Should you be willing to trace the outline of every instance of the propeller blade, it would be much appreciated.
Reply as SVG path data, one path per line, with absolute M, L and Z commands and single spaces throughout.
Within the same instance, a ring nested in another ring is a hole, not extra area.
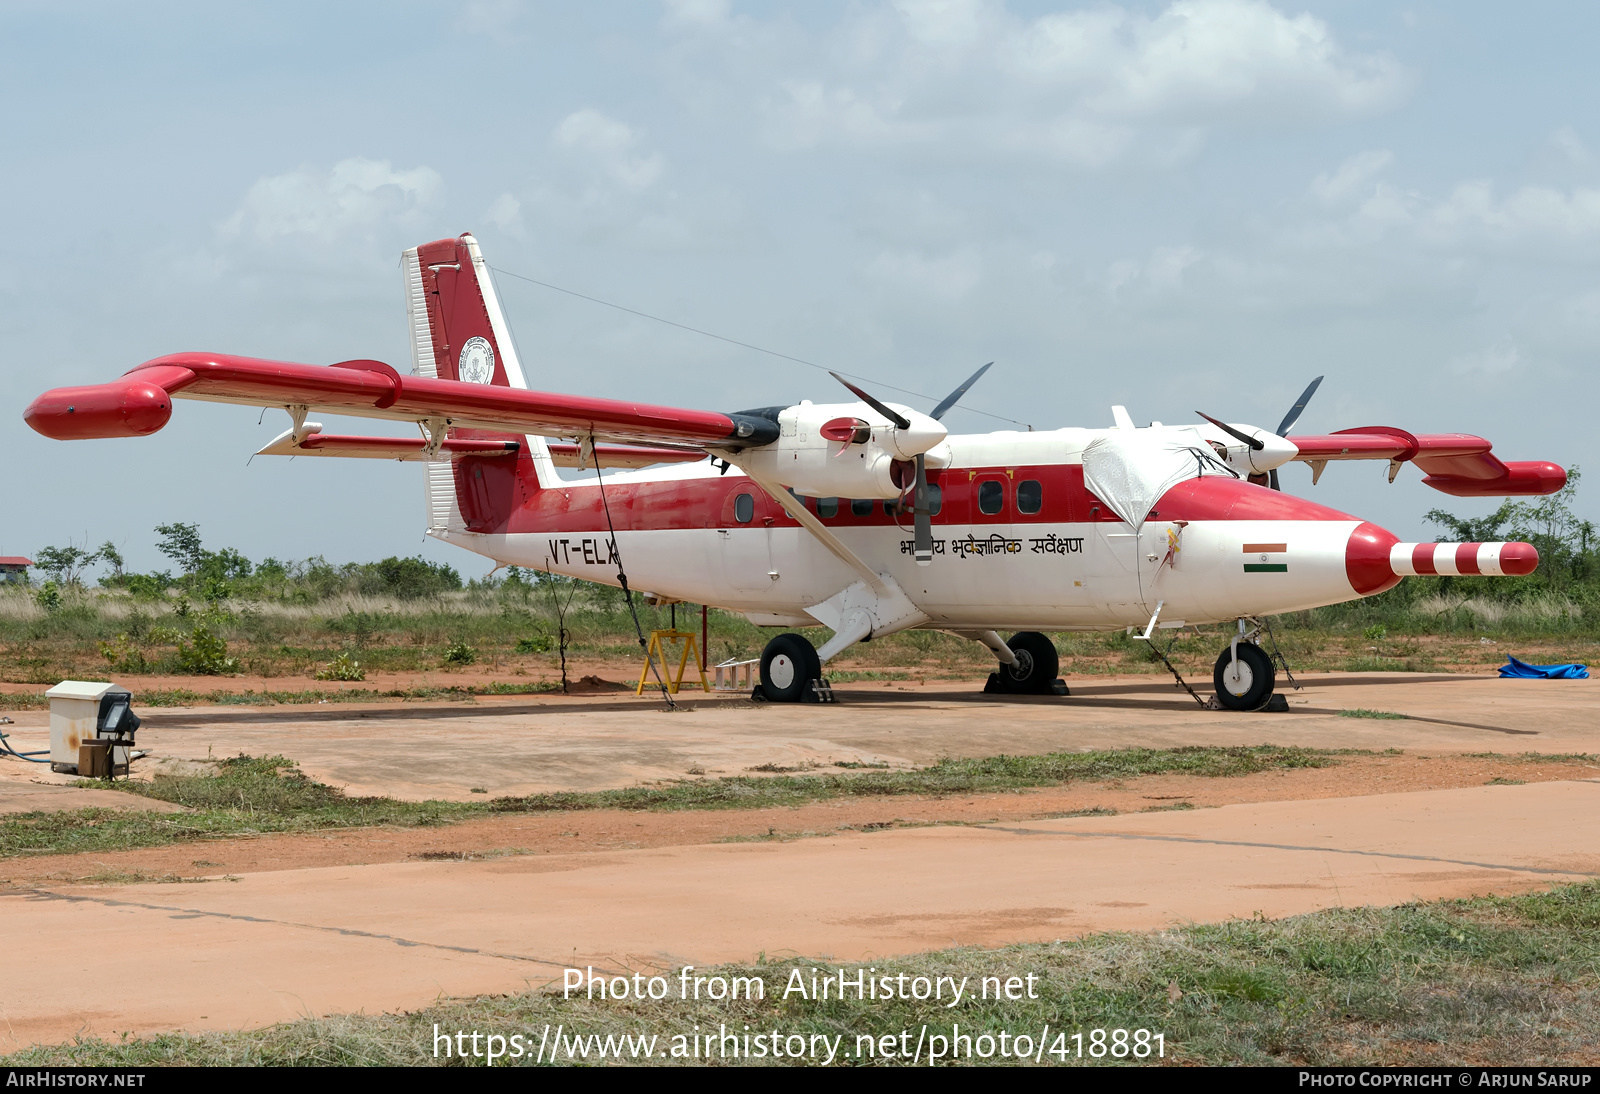
M 843 378 L 838 373 L 830 371 L 830 375 L 834 378 L 869 406 L 882 415 L 900 429 L 907 430 L 911 429 L 911 422 L 906 418 L 861 389 Z
M 1275 468 L 1269 471 L 1269 485 L 1271 489 L 1281 491 L 1281 486 L 1279 485 L 1278 470 Z
M 970 388 L 995 362 L 991 361 L 980 368 L 970 377 L 953 391 L 930 412 L 930 417 L 938 421 Z
M 1319 375 L 1308 386 L 1283 419 L 1276 431 L 1278 436 L 1286 436 L 1287 432 L 1298 419 L 1312 396 L 1318 388 L 1324 377 Z
M 920 566 L 931 565 L 933 554 L 933 546 L 928 497 L 928 489 L 924 454 L 918 454 L 915 459 L 915 479 L 913 499 L 914 531 L 913 547 L 916 564 Z
M 1202 412 L 1196 411 L 1199 416 L 1238 440 L 1248 445 L 1252 450 L 1259 451 L 1265 447 L 1263 442 L 1247 435 L 1216 419 Z

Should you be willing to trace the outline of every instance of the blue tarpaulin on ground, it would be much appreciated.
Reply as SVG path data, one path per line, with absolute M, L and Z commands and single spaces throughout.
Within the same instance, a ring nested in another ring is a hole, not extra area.
M 1507 664 L 1499 669 L 1499 675 L 1503 678 L 1583 679 L 1589 679 L 1589 674 L 1585 665 L 1581 664 L 1535 665 L 1525 663 L 1514 657 L 1509 657 Z

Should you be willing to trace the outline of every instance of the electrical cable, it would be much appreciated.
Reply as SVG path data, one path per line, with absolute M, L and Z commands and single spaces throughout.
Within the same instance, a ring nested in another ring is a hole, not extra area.
M 9 755 L 32 763 L 50 763 L 47 759 L 42 760 L 33 758 L 39 756 L 48 756 L 50 750 L 44 750 L 33 752 L 18 752 L 12 746 L 9 739 L 10 735 L 0 731 L 0 755 Z
M 840 371 L 814 362 L 668 319 L 496 267 L 490 266 L 491 271 L 558 292 L 720 341 L 824 371 Z M 936 402 L 935 397 L 900 387 L 858 374 L 843 372 L 842 374 L 877 387 Z M 962 406 L 969 412 L 1032 429 L 1021 421 L 968 406 Z
M 627 580 L 603 482 L 600 461 L 597 455 L 591 455 L 595 463 L 597 482 L 607 522 L 611 549 L 617 560 L 619 582 L 636 629 L 639 644 L 646 653 L 648 666 L 655 677 L 669 709 L 676 710 L 677 706 L 650 652 L 632 598 L 632 594 Z

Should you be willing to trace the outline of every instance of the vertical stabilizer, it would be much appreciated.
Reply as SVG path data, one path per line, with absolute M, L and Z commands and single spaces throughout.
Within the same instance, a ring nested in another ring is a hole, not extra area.
M 468 233 L 458 238 L 439 240 L 406 250 L 402 262 L 413 359 L 413 375 L 527 390 L 526 377 L 488 269 L 476 240 Z M 475 468 L 443 461 L 428 464 L 426 484 L 428 531 L 437 534 L 465 531 L 480 521 L 462 510 L 463 479 L 477 473 Z M 527 447 L 539 488 L 557 482 L 546 443 L 541 436 L 515 437 Z

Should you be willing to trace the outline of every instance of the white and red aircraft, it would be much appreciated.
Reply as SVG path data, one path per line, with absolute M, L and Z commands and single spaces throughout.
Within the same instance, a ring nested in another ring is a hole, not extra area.
M 1295 459 L 1312 465 L 1314 484 L 1329 460 L 1378 459 L 1419 465 L 1429 486 L 1460 497 L 1550 494 L 1565 485 L 1565 470 L 1548 462 L 1504 463 L 1475 435 L 1416 435 L 1391 427 L 1366 427 L 1320 436 L 1284 436 L 1316 387 L 1315 381 L 1274 433 L 1242 423 L 1137 427 L 1115 406 L 1115 428 L 949 435 L 939 420 L 972 380 L 927 414 L 850 389 L 861 401 L 718 413 L 531 391 L 477 242 L 466 234 L 408 249 L 402 261 L 414 356 L 409 375 L 371 359 L 316 366 L 189 351 L 153 359 L 109 384 L 52 389 L 32 402 L 24 417 L 37 432 L 59 440 L 149 435 L 168 423 L 173 397 L 285 408 L 293 424 L 262 453 L 426 461 L 427 534 L 507 564 L 647 590 L 664 600 L 717 604 L 772 628 L 823 624 L 834 632 L 819 650 L 797 633 L 772 638 L 761 657 L 761 690 L 774 702 L 817 698 L 822 664 L 855 643 L 912 628 L 940 629 L 984 643 L 999 660 L 992 690 L 1059 693 L 1057 652 L 1043 631 L 1138 628 L 1146 639 L 1164 627 L 1238 622 L 1213 672 L 1219 702 L 1230 709 L 1261 709 L 1273 694 L 1275 665 L 1257 642 L 1264 617 L 1374 595 L 1412 574 L 1527 575 L 1539 559 L 1529 543 L 1403 543 L 1379 526 L 1276 490 L 1276 468 Z M 325 435 L 307 415 L 319 411 L 417 423 L 418 439 Z M 556 467 L 620 468 L 592 482 L 563 480 Z

